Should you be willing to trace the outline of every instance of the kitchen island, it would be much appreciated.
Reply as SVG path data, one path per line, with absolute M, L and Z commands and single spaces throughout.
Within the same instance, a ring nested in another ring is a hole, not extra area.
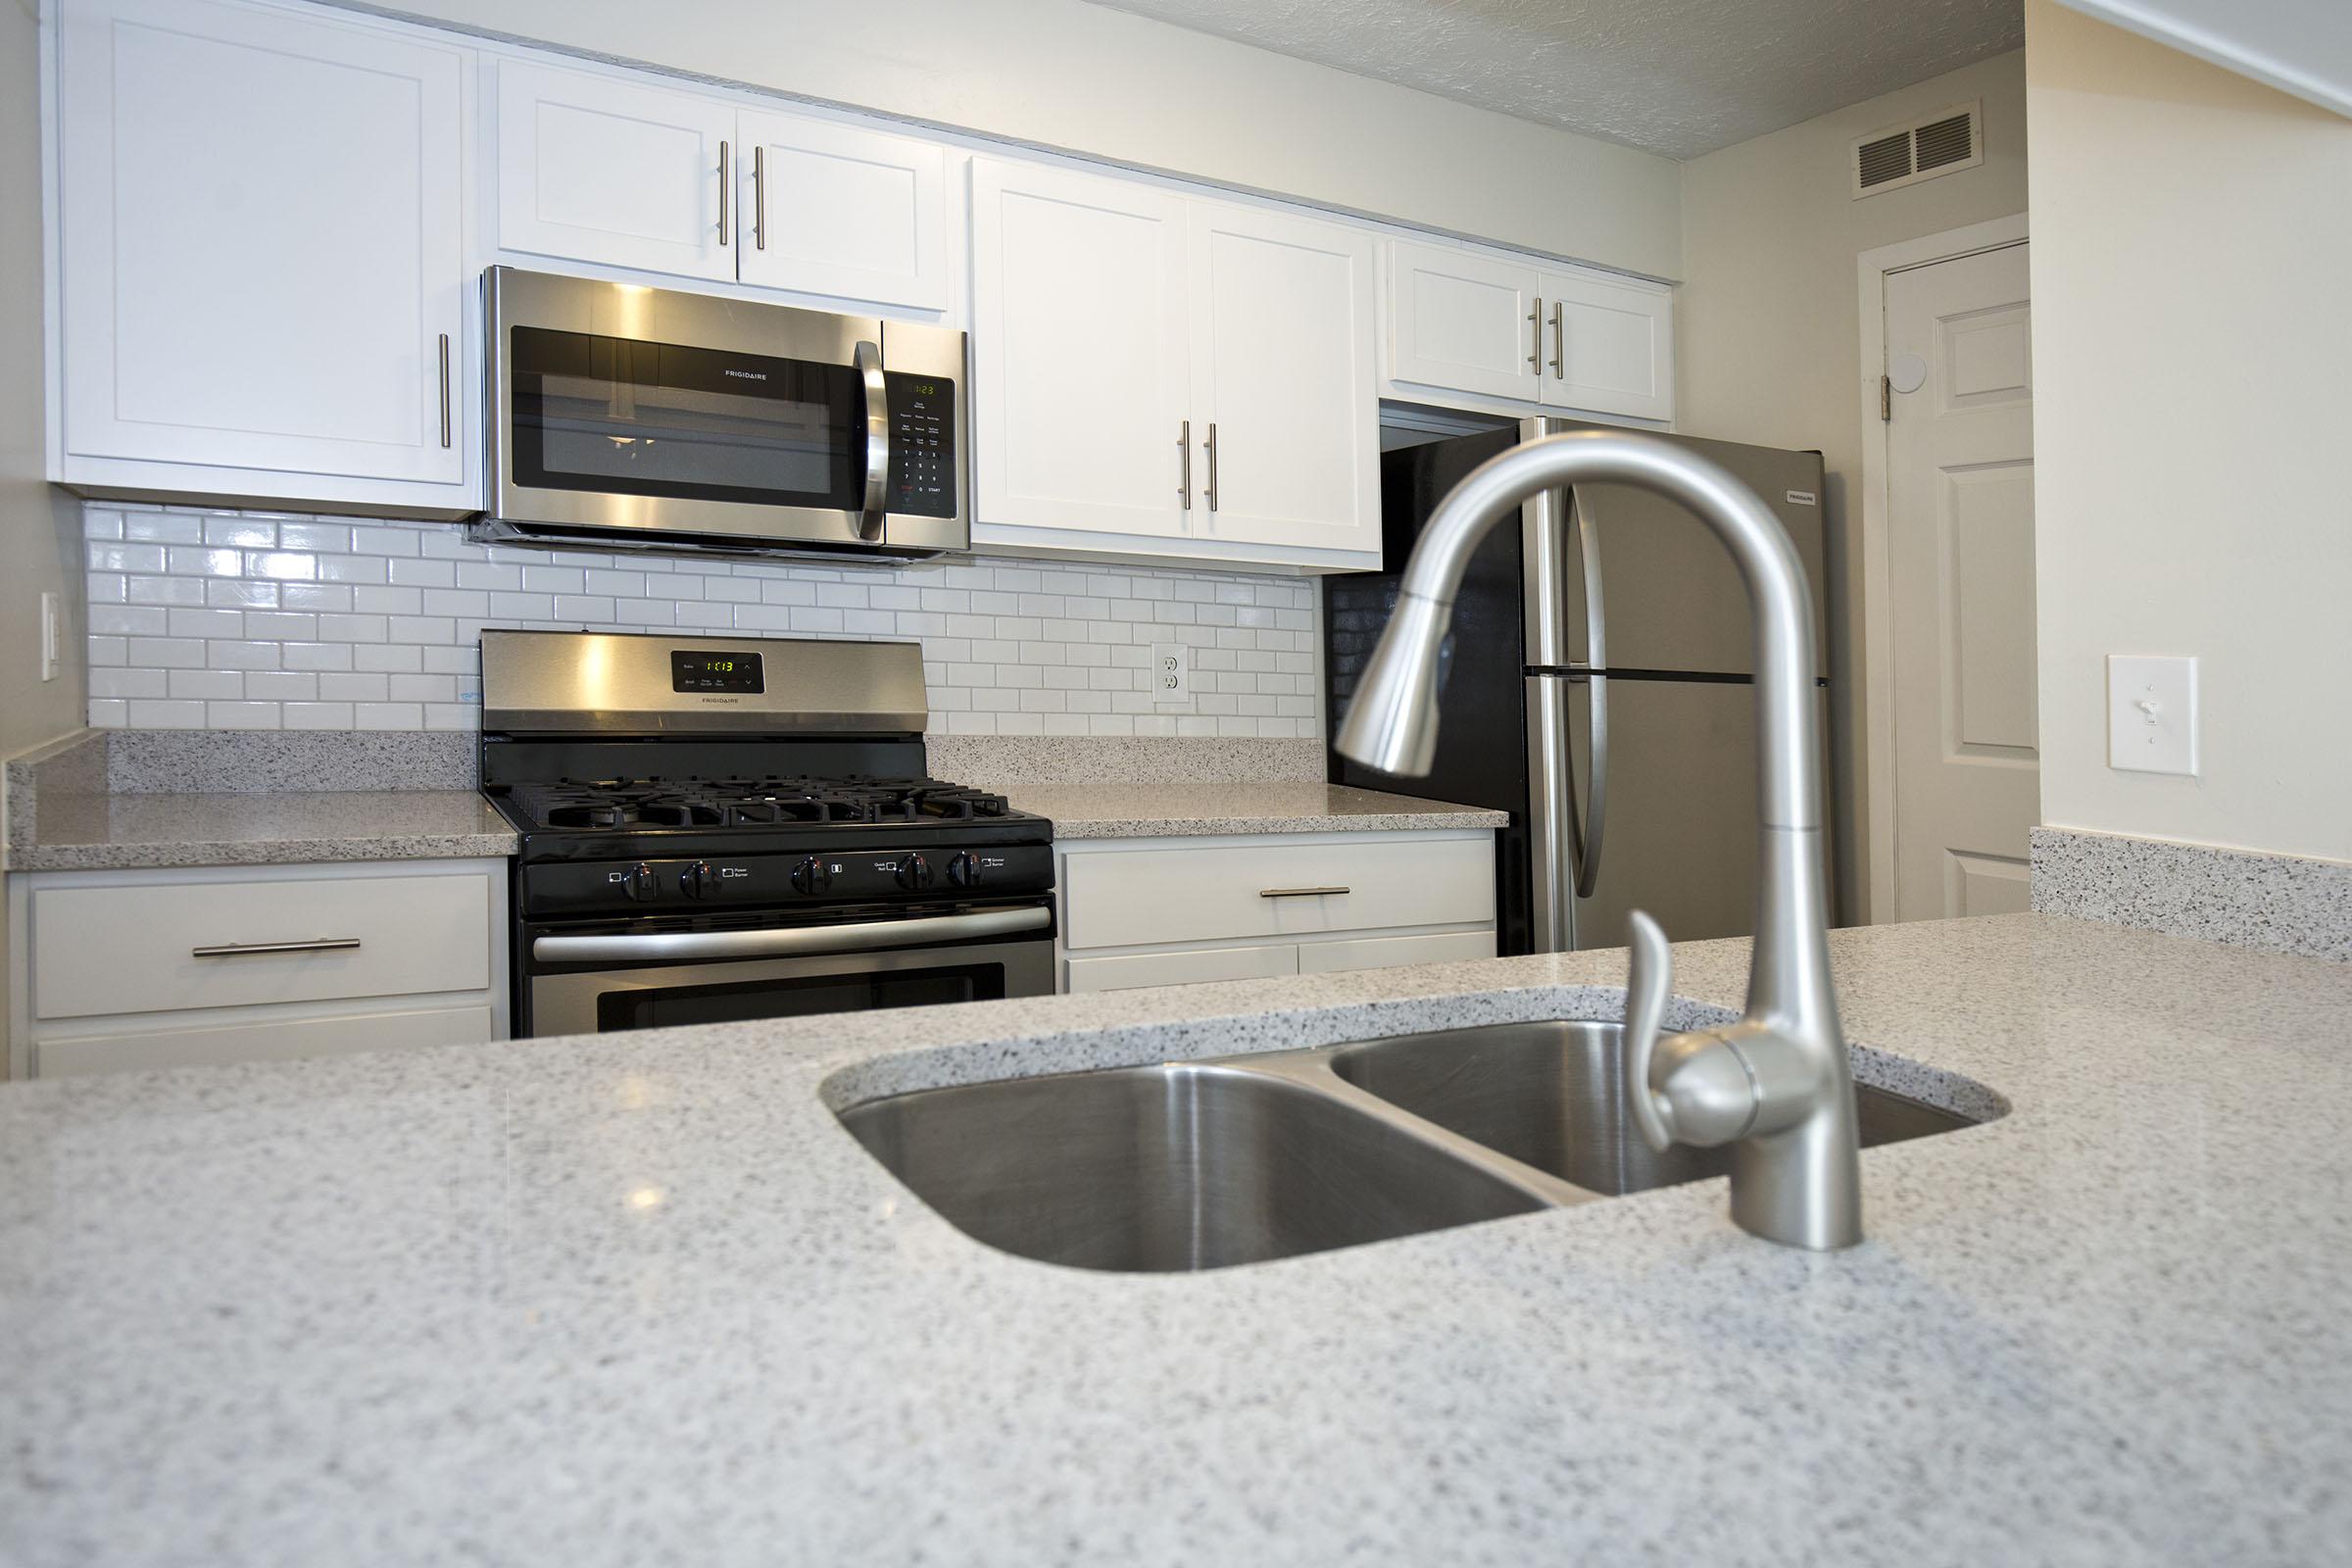
M 1058 1268 L 989 1250 L 930 1213 L 840 1128 L 834 1109 L 887 1093 L 1003 1076 L 1303 1046 L 1443 1026 L 1617 1012 L 1623 954 L 1567 955 L 595 1038 L 552 1039 L 0 1089 L 0 1327 L 14 1352 L 0 1391 L 0 1561 L 64 1562 L 1171 1562 L 2319 1563 L 2352 1548 L 2352 968 L 2030 914 L 1837 932 L 1832 941 L 1859 1078 L 1991 1121 L 1863 1152 L 1868 1242 L 1837 1255 L 1775 1249 L 1732 1228 L 1720 1180 L 1198 1276 L 1133 1276 Z M 1677 992 L 1702 1004 L 1740 1004 L 1745 943 L 1678 948 Z

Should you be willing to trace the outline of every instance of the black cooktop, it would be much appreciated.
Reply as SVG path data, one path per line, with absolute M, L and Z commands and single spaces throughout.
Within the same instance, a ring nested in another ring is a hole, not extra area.
M 656 778 L 514 784 L 503 798 L 509 814 L 524 827 L 588 833 L 655 829 L 718 828 L 751 829 L 893 823 L 944 823 L 1034 820 L 1009 807 L 1003 795 L 925 778 L 773 776 Z

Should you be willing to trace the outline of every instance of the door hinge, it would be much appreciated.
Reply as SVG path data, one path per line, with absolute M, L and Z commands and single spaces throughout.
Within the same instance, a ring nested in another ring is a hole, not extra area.
M 1880 416 L 1883 422 L 1890 422 L 1891 415 L 1891 380 L 1889 375 L 1883 374 L 1881 378 L 1880 393 Z

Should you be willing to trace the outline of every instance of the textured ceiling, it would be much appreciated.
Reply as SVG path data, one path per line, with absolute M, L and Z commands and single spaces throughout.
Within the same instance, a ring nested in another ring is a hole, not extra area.
M 1092 0 L 1102 5 L 1675 158 L 1686 160 L 2023 45 L 2022 0 Z

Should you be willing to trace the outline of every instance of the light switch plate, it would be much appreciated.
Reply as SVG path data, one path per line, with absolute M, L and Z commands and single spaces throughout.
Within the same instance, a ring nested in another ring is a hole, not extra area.
M 1181 643 L 1156 643 L 1152 646 L 1152 675 L 1153 702 L 1160 705 L 1189 703 L 1192 696 L 1190 684 L 1190 647 Z
M 2182 775 L 2197 773 L 2196 662 L 2195 658 L 2110 655 L 2108 661 L 2109 764 L 2114 769 Z
M 40 676 L 41 682 L 51 682 L 58 678 L 61 655 L 62 627 L 62 597 L 57 591 L 43 591 L 39 597 L 40 623 L 39 628 Z

